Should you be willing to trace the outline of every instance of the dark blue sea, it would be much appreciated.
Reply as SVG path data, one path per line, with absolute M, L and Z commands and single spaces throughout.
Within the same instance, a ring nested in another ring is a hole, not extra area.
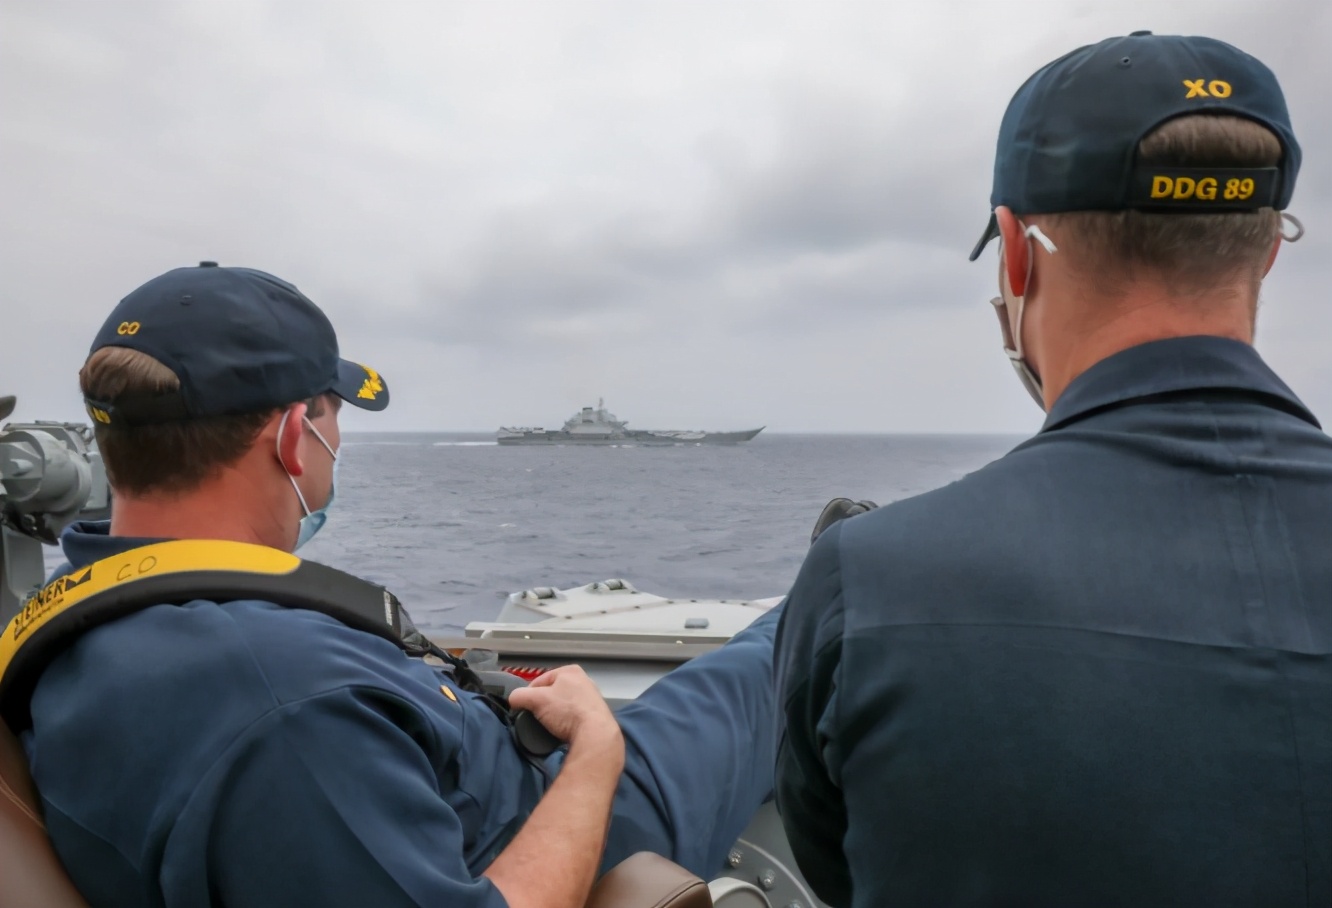
M 740 446 L 620 447 L 498 447 L 488 434 L 347 434 L 337 499 L 326 527 L 300 554 L 379 582 L 394 590 L 423 629 L 454 632 L 470 621 L 493 619 L 506 594 L 535 586 L 567 586 L 620 577 L 653 594 L 683 597 L 754 598 L 781 595 L 789 587 L 807 550 L 810 528 L 827 499 L 840 495 L 886 503 L 944 485 L 1002 455 L 1021 440 L 1011 436 L 907 435 L 851 436 L 766 434 Z

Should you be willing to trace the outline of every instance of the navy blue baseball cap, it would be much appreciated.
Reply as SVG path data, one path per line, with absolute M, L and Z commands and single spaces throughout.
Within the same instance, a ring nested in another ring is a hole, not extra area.
M 1042 67 L 1021 86 L 1009 104 L 1001 123 L 994 169 L 990 222 L 970 256 L 973 261 L 999 232 L 993 209 L 1005 205 L 1018 214 L 1130 209 L 1200 213 L 1288 207 L 1301 158 L 1282 92 L 1274 74 L 1260 61 L 1229 44 L 1207 37 L 1159 36 L 1143 31 L 1080 48 Z M 1284 150 L 1278 167 L 1156 167 L 1136 160 L 1139 141 L 1170 119 L 1189 114 L 1225 114 L 1251 119 L 1273 132 Z
M 366 410 L 383 410 L 389 403 L 388 387 L 374 369 L 340 358 L 334 329 L 325 314 L 293 285 L 264 272 L 201 262 L 199 266 L 174 269 L 135 289 L 117 305 L 94 339 L 89 354 L 107 346 L 127 347 L 149 355 L 173 371 L 181 382 L 178 392 L 123 395 L 114 400 L 85 400 L 90 414 L 99 424 L 132 426 L 223 415 L 263 412 L 331 392 L 351 404 Z

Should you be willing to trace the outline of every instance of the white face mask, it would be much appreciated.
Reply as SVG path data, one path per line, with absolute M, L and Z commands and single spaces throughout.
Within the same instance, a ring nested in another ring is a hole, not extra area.
M 294 551 L 299 549 L 317 534 L 327 520 L 327 512 L 335 499 L 339 458 L 336 453 L 309 419 L 303 417 L 305 424 L 327 451 L 333 460 L 332 480 L 329 495 L 324 505 L 315 511 L 311 511 L 294 477 L 283 466 L 295 491 L 304 515 L 301 519 Z M 286 422 L 291 411 L 286 411 L 279 424 L 278 435 L 279 445 Z M 282 463 L 280 451 L 278 462 Z
M 1046 410 L 1041 379 L 1026 360 L 1022 344 L 1022 331 L 1025 297 L 1013 294 L 1006 274 L 1001 241 L 999 260 L 999 274 L 1000 296 L 990 300 L 999 317 L 1003 339 L 1003 348 L 1024 387 L 1042 410 Z M 1035 253 L 1031 245 L 1032 239 L 1038 242 L 1050 253 L 1056 253 L 1057 247 L 1035 224 L 1025 228 L 1024 233 L 1029 246 L 1026 286 L 1030 286 L 1031 276 Z M 1014 321 L 1010 324 L 1009 309 L 1014 311 Z

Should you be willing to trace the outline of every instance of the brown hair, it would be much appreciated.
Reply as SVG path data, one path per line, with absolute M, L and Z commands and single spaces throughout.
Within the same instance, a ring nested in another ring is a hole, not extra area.
M 1087 211 L 1040 215 L 1040 220 L 1062 250 L 1067 250 L 1088 276 L 1106 287 L 1122 286 L 1145 273 L 1182 292 L 1207 290 L 1243 272 L 1252 283 L 1255 298 L 1279 225 L 1279 215 L 1271 207 L 1257 210 L 1211 214 L 1189 214 L 1136 211 Z M 1268 167 L 1278 165 L 1283 151 L 1275 134 L 1254 121 L 1227 115 L 1188 115 L 1168 121 L 1144 137 L 1139 145 L 1139 161 L 1165 166 L 1226 167 Z
M 96 439 L 112 487 L 119 493 L 142 494 L 153 492 L 177 493 L 190 491 L 228 465 L 234 464 L 252 447 L 265 424 L 280 411 L 276 408 L 253 413 L 204 417 L 141 426 L 94 425 Z M 157 393 L 176 390 L 181 386 L 178 376 L 169 368 L 146 353 L 122 347 L 108 346 L 94 352 L 79 371 L 80 385 L 85 398 L 111 402 L 129 393 Z M 307 402 L 310 418 L 322 414 L 322 395 Z

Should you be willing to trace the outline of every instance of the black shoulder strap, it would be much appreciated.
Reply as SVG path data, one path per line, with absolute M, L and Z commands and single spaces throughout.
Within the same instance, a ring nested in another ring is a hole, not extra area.
M 4 630 L 0 643 L 0 714 L 15 732 L 30 726 L 30 699 L 40 674 L 56 655 L 89 629 L 157 604 L 182 604 L 195 600 L 226 601 L 257 599 L 324 613 L 348 626 L 380 637 L 417 656 L 432 651 L 458 669 L 460 661 L 435 647 L 412 626 L 396 597 L 384 588 L 341 571 L 265 546 L 218 540 L 175 540 L 136 548 L 81 568 L 51 582 L 28 600 Z

